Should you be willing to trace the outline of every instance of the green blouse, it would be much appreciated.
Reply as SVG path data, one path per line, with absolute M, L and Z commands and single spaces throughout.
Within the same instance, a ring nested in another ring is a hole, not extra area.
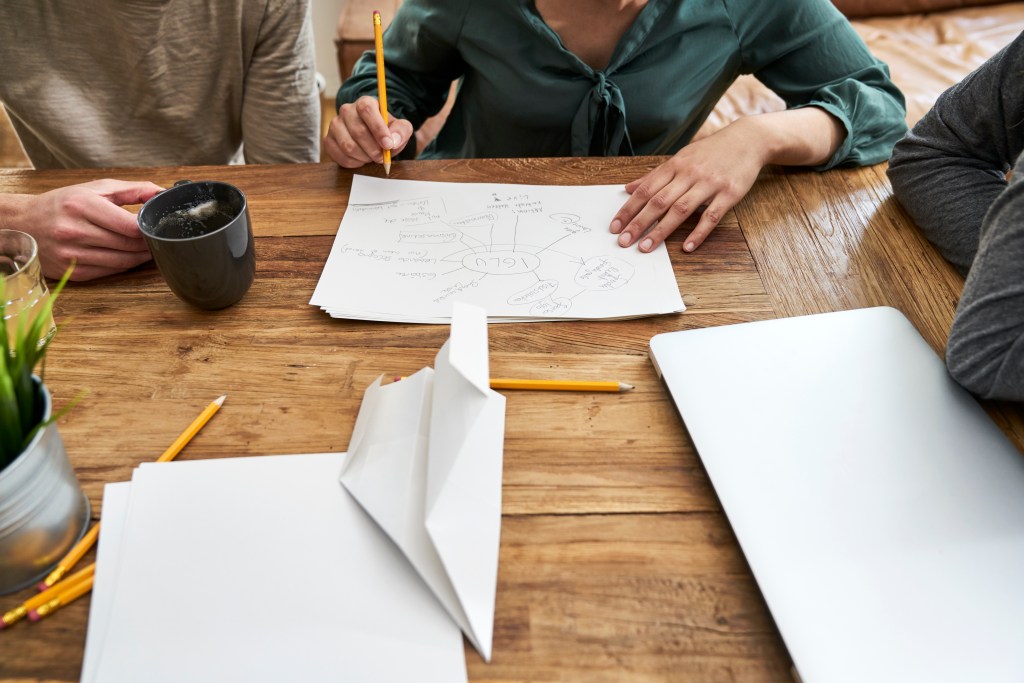
M 845 18 L 826 0 L 650 0 L 616 46 L 607 67 L 597 72 L 569 51 L 537 12 L 533 0 L 406 0 L 384 35 L 388 104 L 392 115 L 410 120 L 415 128 L 444 105 L 451 81 L 460 79 L 456 103 L 442 131 L 420 158 L 652 155 L 673 154 L 692 138 L 729 85 L 741 74 L 753 73 L 793 108 L 812 105 L 828 111 L 843 122 L 848 134 L 842 146 L 822 168 L 843 164 L 871 164 L 887 159 L 895 142 L 906 132 L 904 98 L 889 78 L 887 66 L 875 59 Z M 365 53 L 337 94 L 338 105 L 377 93 L 374 53 Z M 410 144 L 402 156 L 414 153 Z

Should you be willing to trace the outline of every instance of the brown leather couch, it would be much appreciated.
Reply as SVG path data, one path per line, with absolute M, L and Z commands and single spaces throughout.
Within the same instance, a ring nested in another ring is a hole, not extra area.
M 831 0 L 848 17 L 874 55 L 889 65 L 892 78 L 907 97 L 907 123 L 912 125 L 928 111 L 940 93 L 968 74 L 1024 30 L 1024 2 L 994 2 L 990 0 Z M 349 0 L 339 19 L 337 45 L 340 72 L 343 78 L 351 72 L 352 65 L 364 49 L 373 49 L 369 18 L 374 5 L 387 5 L 381 12 L 386 21 L 392 17 L 402 0 Z M 697 136 L 707 135 L 743 115 L 784 109 L 783 101 L 751 76 L 740 78 L 725 94 Z M 444 121 L 441 117 L 424 126 L 417 134 L 420 149 L 439 130 Z

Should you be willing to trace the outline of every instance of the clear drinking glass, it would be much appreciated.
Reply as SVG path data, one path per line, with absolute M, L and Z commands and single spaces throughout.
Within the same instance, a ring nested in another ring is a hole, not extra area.
M 49 292 L 42 274 L 36 242 L 32 236 L 16 230 L 0 230 L 0 278 L 3 284 L 3 299 L 5 304 L 3 320 L 9 340 L 13 340 L 20 320 L 26 327 L 41 312 L 49 297 Z M 51 313 L 49 319 L 43 326 L 40 344 L 50 338 L 57 330 Z

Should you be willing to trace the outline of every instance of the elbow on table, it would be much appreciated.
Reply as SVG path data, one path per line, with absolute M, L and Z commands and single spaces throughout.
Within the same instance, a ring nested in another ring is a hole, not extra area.
M 974 395 L 984 399 L 1001 399 L 1017 401 L 1024 401 L 1024 387 L 1013 381 L 1008 381 L 1008 376 L 1020 374 L 1020 370 L 1007 367 L 1012 362 L 1014 343 L 1008 346 L 1000 340 L 982 335 L 969 333 L 958 329 L 955 323 L 947 345 L 945 360 L 948 372 L 955 381 Z
M 992 381 L 988 373 L 983 371 L 979 364 L 972 358 L 967 357 L 963 354 L 947 349 L 946 358 L 947 369 L 952 378 L 960 385 L 971 393 L 982 398 L 987 398 L 992 388 Z
M 892 188 L 893 194 L 903 207 L 913 216 L 916 203 L 915 198 L 922 194 L 922 183 L 926 182 L 929 175 L 926 168 L 922 168 L 921 160 L 905 149 L 905 139 L 896 143 L 886 169 L 886 173 Z

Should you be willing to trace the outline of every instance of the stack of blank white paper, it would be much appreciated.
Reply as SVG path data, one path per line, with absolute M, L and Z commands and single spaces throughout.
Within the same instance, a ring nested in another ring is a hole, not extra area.
M 398 549 L 338 483 L 344 453 L 255 457 L 142 465 L 129 482 L 106 486 L 97 567 L 82 676 L 83 683 L 235 682 L 290 681 L 458 682 L 467 680 L 461 632 Z
M 466 302 L 484 308 L 491 322 L 629 318 L 679 312 L 685 308 L 665 245 L 650 253 L 617 246 L 617 236 L 609 233 L 609 222 L 629 197 L 621 185 L 591 186 L 538 186 L 503 184 L 449 183 L 375 179 L 358 175 L 353 178 L 350 199 L 326 265 L 310 302 L 338 318 L 421 323 L 448 323 L 454 301 Z

